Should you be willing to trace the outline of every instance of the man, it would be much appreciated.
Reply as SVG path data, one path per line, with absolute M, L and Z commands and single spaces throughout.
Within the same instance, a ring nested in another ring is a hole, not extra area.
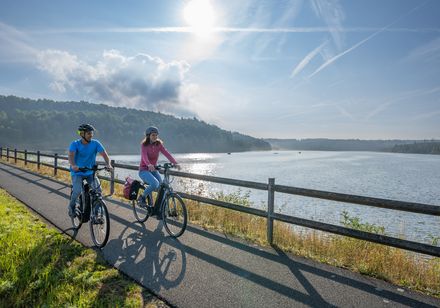
M 98 180 L 93 177 L 93 171 L 79 171 L 79 168 L 84 167 L 92 168 L 96 163 L 96 154 L 99 153 L 104 159 L 107 165 L 106 167 L 109 171 L 113 169 L 108 155 L 101 143 L 97 140 L 92 140 L 95 128 L 89 124 L 83 124 L 78 127 L 78 134 L 82 137 L 79 139 L 74 141 L 70 144 L 68 156 L 72 181 L 72 193 L 68 211 L 70 217 L 75 217 L 75 206 L 76 200 L 81 193 L 82 184 L 82 180 L 86 179 L 87 183 L 93 188 L 100 188 Z

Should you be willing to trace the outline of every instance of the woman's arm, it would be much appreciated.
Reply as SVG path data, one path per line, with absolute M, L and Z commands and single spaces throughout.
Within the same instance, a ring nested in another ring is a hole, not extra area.
M 178 164 L 176 160 L 173 157 L 162 144 L 160 147 L 160 152 L 172 163 L 176 165 Z

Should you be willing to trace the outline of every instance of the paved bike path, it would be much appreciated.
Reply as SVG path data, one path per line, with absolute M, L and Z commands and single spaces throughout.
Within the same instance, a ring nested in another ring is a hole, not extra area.
M 160 221 L 149 218 L 145 224 L 136 223 L 130 207 L 126 204 L 111 199 L 106 201 L 109 209 L 111 222 L 111 232 L 108 243 L 102 250 L 103 257 L 111 264 L 171 304 L 180 307 L 359 307 L 440 307 L 440 300 L 345 270 L 321 264 L 299 257 L 289 255 L 271 248 L 262 248 L 218 233 L 208 232 L 198 227 L 189 225 L 183 236 L 176 240 L 168 237 Z M 54 225 L 87 246 L 92 246 L 88 224 L 83 225 L 77 233 L 73 232 L 70 219 L 67 215 L 67 207 L 70 188 L 65 184 L 0 162 L 0 186 Z

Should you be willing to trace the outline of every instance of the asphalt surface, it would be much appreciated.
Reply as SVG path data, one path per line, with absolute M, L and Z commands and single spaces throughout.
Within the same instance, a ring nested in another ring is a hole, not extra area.
M 222 234 L 206 231 L 198 227 L 189 225 L 185 233 L 177 240 L 169 237 L 160 222 L 151 217 L 143 224 L 136 223 L 130 205 L 107 198 L 107 204 L 111 220 L 111 232 L 109 241 L 102 251 L 104 258 L 111 264 L 172 305 L 179 307 L 387 307 L 440 307 L 440 300 L 381 281 L 348 271 L 287 254 L 272 248 L 262 248 L 234 238 L 229 238 Z M 0 162 L 0 186 L 56 227 L 87 246 L 93 246 L 88 225 L 84 224 L 78 232 L 73 231 L 70 219 L 67 215 L 67 207 L 70 190 L 69 183 L 62 183 Z

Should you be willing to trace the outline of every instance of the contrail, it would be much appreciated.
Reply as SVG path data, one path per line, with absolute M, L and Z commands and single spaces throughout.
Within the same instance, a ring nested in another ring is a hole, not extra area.
M 406 32 L 425 33 L 436 32 L 440 33 L 440 28 L 390 28 L 388 26 L 384 28 L 363 27 L 341 28 L 317 27 L 305 27 L 283 28 L 237 28 L 215 27 L 209 31 L 213 33 L 317 33 L 340 32 L 353 32 L 357 33 L 366 32 L 371 32 L 375 31 L 380 32 L 384 31 L 389 32 Z M 126 28 L 75 28 L 53 29 L 46 29 L 25 31 L 30 34 L 51 34 L 92 33 L 192 33 L 196 31 L 190 27 L 138 27 L 136 28 L 128 27 Z
M 310 75 L 307 77 L 310 78 L 312 77 L 328 66 L 337 60 L 341 57 L 355 49 L 363 44 L 375 36 L 385 31 L 394 24 L 411 14 L 416 10 L 425 5 L 429 0 L 414 8 L 407 13 L 399 17 L 391 23 L 377 31 L 372 34 L 363 40 L 359 42 L 350 48 L 328 60 L 323 64 L 314 72 Z
M 294 77 L 303 70 L 306 65 L 314 58 L 325 45 L 328 41 L 326 41 L 320 45 L 311 52 L 305 56 L 303 60 L 299 63 L 293 71 L 290 77 L 292 78 Z

